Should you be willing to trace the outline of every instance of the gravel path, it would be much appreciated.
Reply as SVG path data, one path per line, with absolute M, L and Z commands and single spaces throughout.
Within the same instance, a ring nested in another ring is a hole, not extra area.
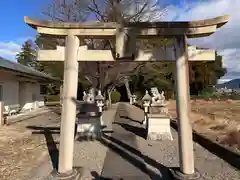
M 75 141 L 74 158 L 74 166 L 77 167 L 83 167 L 82 175 L 81 176 L 81 180 L 85 180 L 98 179 L 101 173 L 104 162 L 108 148 L 98 141 L 90 142 L 92 141 L 77 141 L 76 143 Z M 104 112 L 103 117 L 104 124 L 107 126 L 106 130 L 111 130 L 111 125 L 115 117 L 116 109 L 114 108 Z
M 102 179 L 119 179 L 130 180 L 139 179 L 146 180 L 150 179 L 144 162 L 141 157 L 136 154 L 138 148 L 136 138 L 137 135 L 128 129 L 135 126 L 135 121 L 129 120 L 126 115 L 126 106 L 121 103 L 118 107 L 113 126 L 113 133 L 110 135 L 105 134 L 101 142 L 109 147 L 104 163 L 103 169 L 101 175 Z M 136 127 L 135 131 L 141 130 Z
M 178 150 L 178 141 L 177 132 L 172 128 L 172 133 L 174 140 L 172 141 L 148 141 L 138 136 L 137 139 L 139 148 L 141 153 L 145 155 L 144 159 L 148 167 L 154 171 L 158 175 L 155 175 L 163 178 L 161 179 L 168 180 L 167 171 L 167 167 L 179 167 Z M 240 171 L 236 169 L 227 163 L 198 144 L 194 142 L 195 165 L 196 169 L 200 172 L 202 176 L 201 180 L 240 180 Z M 131 109 L 131 115 L 134 116 L 134 114 L 138 115 L 143 111 L 135 106 L 134 108 L 135 114 Z
M 102 169 L 107 150 L 108 150 L 106 146 L 102 145 L 99 141 L 75 141 L 74 152 L 74 164 L 73 166 L 81 169 L 81 180 L 85 180 L 98 179 L 100 176 Z M 53 169 L 51 160 L 48 154 L 48 159 L 40 166 L 32 171 L 30 177 L 21 180 L 28 180 L 26 179 L 37 180 L 46 180 L 48 175 L 52 170 Z M 116 110 L 114 106 L 113 108 L 109 110 L 104 112 L 103 117 L 104 124 L 107 125 L 107 130 L 111 130 L 111 126 L 113 119 L 114 121 Z M 52 145 L 52 153 L 51 151 L 52 156 L 54 156 L 55 163 L 57 159 L 57 155 L 59 147 L 59 134 L 54 134 L 53 138 L 54 142 Z

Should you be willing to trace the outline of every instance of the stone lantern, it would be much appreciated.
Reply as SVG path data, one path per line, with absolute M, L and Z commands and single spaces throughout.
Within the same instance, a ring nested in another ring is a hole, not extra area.
M 103 104 L 104 98 L 100 90 L 99 89 L 97 96 L 95 98 L 97 105 L 99 109 L 99 112 L 102 114 L 104 103 Z M 102 116 L 101 114 L 100 119 L 101 125 L 103 125 Z
M 149 111 L 149 106 L 150 108 L 152 98 L 149 94 L 147 90 L 146 91 L 146 92 L 143 98 L 141 99 L 145 102 L 143 104 L 144 108 L 144 112 L 145 116 L 144 115 L 144 120 L 143 124 L 146 124 L 147 118 L 147 114 Z
M 132 103 L 135 104 L 137 99 L 137 97 L 134 93 L 134 95 L 132 95 Z

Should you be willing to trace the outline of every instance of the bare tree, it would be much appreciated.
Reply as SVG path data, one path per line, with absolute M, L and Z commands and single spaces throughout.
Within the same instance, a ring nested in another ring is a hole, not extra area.
M 46 16 L 52 20 L 61 21 L 66 21 L 83 22 L 90 19 L 94 19 L 98 21 L 109 22 L 109 21 L 118 22 L 130 22 L 151 21 L 155 21 L 161 19 L 166 13 L 167 8 L 166 4 L 160 4 L 160 0 L 90 0 L 52 0 L 47 6 L 43 12 Z M 86 80 L 94 87 L 100 88 L 109 94 L 114 87 L 120 83 L 124 76 L 128 75 L 129 73 L 133 73 L 141 67 L 143 66 L 143 63 L 136 63 L 131 62 L 127 63 L 117 62 L 80 62 L 80 75 L 85 77 Z M 86 40 L 82 43 L 87 45 L 91 49 L 106 49 L 114 51 L 114 41 L 108 40 L 101 40 L 92 39 Z M 52 44 L 60 43 L 56 42 Z

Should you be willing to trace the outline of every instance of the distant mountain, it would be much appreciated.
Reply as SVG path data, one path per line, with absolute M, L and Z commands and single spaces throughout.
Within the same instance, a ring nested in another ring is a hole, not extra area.
M 233 80 L 220 84 L 216 85 L 217 88 L 225 88 L 225 87 L 229 89 L 240 89 L 240 79 L 233 79 Z

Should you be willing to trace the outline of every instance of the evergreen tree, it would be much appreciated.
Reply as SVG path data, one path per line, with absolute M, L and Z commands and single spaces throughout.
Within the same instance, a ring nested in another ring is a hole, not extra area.
M 23 45 L 22 44 L 21 53 L 20 51 L 17 55 L 17 62 L 26 66 L 29 66 L 35 68 L 37 63 L 36 62 L 36 50 L 34 48 L 33 44 L 30 40 L 26 40 L 28 41 L 25 41 Z

